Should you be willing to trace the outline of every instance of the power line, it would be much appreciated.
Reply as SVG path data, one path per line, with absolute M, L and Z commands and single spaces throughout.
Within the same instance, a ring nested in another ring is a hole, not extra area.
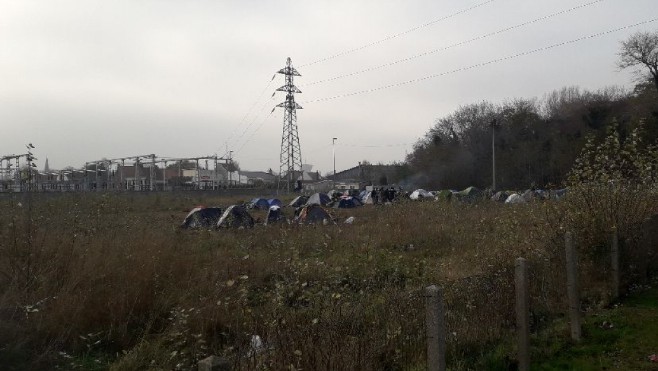
M 384 148 L 401 147 L 413 145 L 413 143 L 402 143 L 390 144 L 372 145 L 350 144 L 339 143 L 338 146 L 346 147 L 367 148 Z
M 250 142 L 253 137 L 262 127 L 267 120 L 273 113 L 275 111 L 271 111 L 268 115 L 264 117 L 256 128 L 242 145 L 236 152 L 235 150 L 236 156 L 246 145 L 246 144 Z
M 658 17 L 650 20 L 644 21 L 605 31 L 558 43 L 543 47 L 499 58 L 444 72 L 425 76 L 418 78 L 368 89 L 333 96 L 302 102 L 304 104 L 320 102 L 369 93 L 387 89 L 411 84 L 464 71 L 502 62 L 520 57 L 529 55 L 563 46 L 598 37 L 623 30 L 658 21 Z
M 387 63 L 367 68 L 354 72 L 336 76 L 329 78 L 312 82 L 302 85 L 303 86 L 309 86 L 334 81 L 340 79 L 378 70 L 383 68 L 392 66 L 401 63 L 410 61 L 418 58 L 427 56 L 456 47 L 461 46 L 509 31 L 523 27 L 561 15 L 605 1 L 606 0 L 597 0 L 584 4 L 580 5 L 554 13 L 512 26 L 508 27 L 463 41 L 459 42 L 443 47 L 400 59 Z
M 257 114 L 253 117 L 240 135 L 240 136 L 235 139 L 234 143 L 237 145 L 244 136 L 253 125 L 261 116 L 265 110 L 265 108 L 269 106 L 270 102 L 274 97 L 274 96 L 269 100 L 265 101 L 261 106 Z
M 237 125 L 236 124 L 228 137 L 227 136 L 226 142 L 230 142 L 237 133 L 238 128 L 245 123 L 247 118 L 252 112 L 254 108 L 257 104 L 261 100 L 263 95 L 269 88 L 276 75 L 274 75 L 268 82 L 266 86 L 262 90 L 254 101 L 249 108 L 246 114 L 242 118 Z M 224 156 L 228 154 L 227 152 Z
M 409 29 L 396 34 L 390 35 L 382 39 L 351 49 L 339 53 L 298 66 L 300 68 L 313 65 L 331 60 L 343 56 L 368 48 L 399 37 L 411 33 L 440 22 L 468 12 L 475 9 L 495 1 L 496 0 L 488 0 L 473 6 L 442 17 Z

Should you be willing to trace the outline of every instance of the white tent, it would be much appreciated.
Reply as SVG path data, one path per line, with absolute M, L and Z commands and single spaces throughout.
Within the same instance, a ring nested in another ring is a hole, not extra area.
M 410 194 L 410 199 L 415 200 L 421 200 L 427 198 L 434 198 L 434 194 L 431 192 L 427 191 L 423 189 L 417 189 Z

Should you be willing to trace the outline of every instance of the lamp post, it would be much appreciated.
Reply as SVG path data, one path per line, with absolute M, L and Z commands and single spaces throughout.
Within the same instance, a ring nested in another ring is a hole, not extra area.
M 335 177 L 336 173 L 336 169 L 335 150 L 335 141 L 339 138 L 334 137 L 333 139 L 332 137 L 332 145 L 333 163 L 333 186 L 334 190 L 336 186 L 336 179 Z

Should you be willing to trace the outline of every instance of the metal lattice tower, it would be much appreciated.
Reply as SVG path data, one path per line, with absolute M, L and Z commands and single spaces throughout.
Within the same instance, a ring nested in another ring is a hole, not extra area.
M 294 181 L 297 174 L 301 175 L 302 167 L 301 151 L 298 134 L 296 109 L 303 109 L 300 105 L 295 102 L 294 93 L 302 93 L 293 83 L 293 76 L 301 76 L 295 68 L 293 68 L 291 58 L 287 58 L 286 67 L 276 72 L 285 75 L 285 85 L 276 90 L 286 92 L 286 101 L 275 106 L 284 108 L 283 130 L 280 157 L 280 164 L 278 188 L 281 189 L 282 178 L 285 174 L 287 178 L 286 183 L 286 188 L 289 193 L 290 186 Z

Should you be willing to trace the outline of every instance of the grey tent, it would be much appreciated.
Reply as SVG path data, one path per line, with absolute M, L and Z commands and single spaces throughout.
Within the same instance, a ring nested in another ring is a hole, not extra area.
M 222 209 L 218 207 L 197 207 L 192 209 L 185 218 L 181 226 L 183 228 L 210 228 L 216 225 L 222 214 Z
M 321 206 L 317 204 L 311 204 L 300 208 L 299 212 L 295 219 L 295 221 L 301 224 L 308 224 L 323 223 L 332 221 L 331 216 L 328 211 Z
M 297 197 L 290 202 L 288 206 L 294 207 L 295 208 L 303 206 L 308 201 L 308 197 L 303 195 Z
M 226 209 L 217 223 L 217 228 L 241 228 L 239 227 L 249 228 L 254 226 L 254 220 L 243 205 L 232 205 Z
M 316 204 L 317 205 L 325 206 L 331 201 L 330 197 L 326 194 L 322 193 L 316 193 L 312 195 L 311 195 L 308 200 L 307 199 L 306 205 Z

